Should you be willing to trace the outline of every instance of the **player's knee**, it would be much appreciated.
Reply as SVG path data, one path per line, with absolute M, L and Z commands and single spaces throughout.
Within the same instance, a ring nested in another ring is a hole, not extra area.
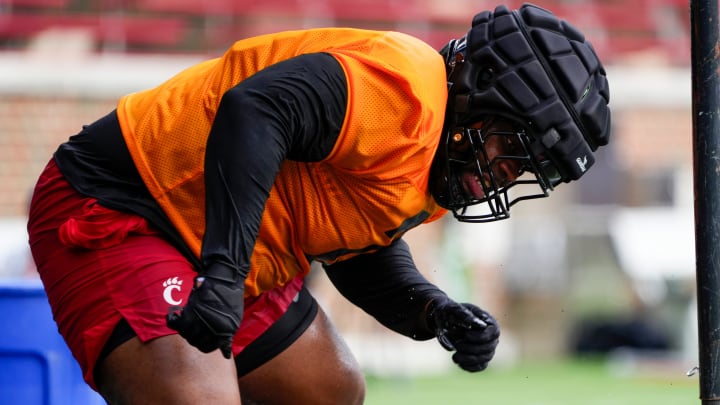
M 364 403 L 366 388 L 365 376 L 359 366 L 356 365 L 349 370 L 348 370 L 341 389 L 339 393 L 339 397 L 337 403 L 356 405 L 360 405 Z
M 346 369 L 338 372 L 319 379 L 310 377 L 302 380 L 302 384 L 297 384 L 293 382 L 275 383 L 272 388 L 268 388 L 264 383 L 248 385 L 247 383 L 241 383 L 242 405 L 270 405 L 283 404 L 306 405 L 363 405 L 365 396 L 365 379 L 360 371 L 348 373 Z
M 306 382 L 303 401 L 297 403 L 317 405 L 363 405 L 366 392 L 366 383 L 364 374 L 356 361 L 352 357 L 352 361 L 336 363 L 334 371 L 326 369 L 324 375 L 315 374 L 311 380 Z

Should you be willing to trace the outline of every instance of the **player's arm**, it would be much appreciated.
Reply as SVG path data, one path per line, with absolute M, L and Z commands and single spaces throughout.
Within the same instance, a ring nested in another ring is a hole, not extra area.
M 222 98 L 208 139 L 205 157 L 206 227 L 200 256 L 202 268 L 185 310 L 169 315 L 169 324 L 191 343 L 207 353 L 219 347 L 230 357 L 230 344 L 242 318 L 244 281 L 249 271 L 251 257 L 260 225 L 266 201 L 283 161 L 289 159 L 300 161 L 320 161 L 331 152 L 339 135 L 345 115 L 347 100 L 347 86 L 344 70 L 331 55 L 319 53 L 299 56 L 266 68 L 227 91 Z
M 345 75 L 339 63 L 329 54 L 311 54 L 297 57 L 266 68 L 226 92 L 220 104 L 207 144 L 205 159 L 206 205 L 206 231 L 202 246 L 201 259 L 203 267 L 226 266 L 242 276 L 247 274 L 251 255 L 268 195 L 284 159 L 303 161 L 320 161 L 330 153 L 338 137 L 345 115 L 347 95 Z
M 472 304 L 459 304 L 451 299 L 417 270 L 407 244 L 400 238 L 391 245 L 373 253 L 361 255 L 325 267 L 328 277 L 342 295 L 390 329 L 417 340 L 426 340 L 436 336 L 445 349 L 456 351 L 452 358 L 459 366 L 468 371 L 479 371 L 485 369 L 492 358 L 499 338 L 499 328 L 496 321 L 486 312 Z
M 447 299 L 447 295 L 422 275 L 417 269 L 408 247 L 402 239 L 398 239 L 393 244 L 374 253 L 361 255 L 324 267 L 329 278 L 338 291 L 354 304 L 375 318 L 382 324 L 392 330 L 417 340 L 425 340 L 435 337 L 435 333 L 427 323 L 427 310 L 432 301 L 441 301 Z

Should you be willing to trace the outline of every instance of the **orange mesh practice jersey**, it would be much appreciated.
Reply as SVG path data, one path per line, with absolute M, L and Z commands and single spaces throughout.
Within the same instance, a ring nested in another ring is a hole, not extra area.
M 266 204 L 246 283 L 245 295 L 256 295 L 309 271 L 311 259 L 329 263 L 386 246 L 416 225 L 439 218 L 445 212 L 434 201 L 428 191 L 429 168 L 441 134 L 447 97 L 447 87 L 444 63 L 438 52 L 419 40 L 401 33 L 332 28 L 279 33 L 238 41 L 221 57 L 190 67 L 156 88 L 128 95 L 120 100 L 117 113 L 129 151 L 145 184 L 194 253 L 199 256 L 205 227 L 203 166 L 207 139 L 222 96 L 228 89 L 266 67 L 301 54 L 324 52 L 336 58 L 344 69 L 348 85 L 348 102 L 345 120 L 334 148 L 324 160 L 310 163 L 285 160 L 280 170 Z

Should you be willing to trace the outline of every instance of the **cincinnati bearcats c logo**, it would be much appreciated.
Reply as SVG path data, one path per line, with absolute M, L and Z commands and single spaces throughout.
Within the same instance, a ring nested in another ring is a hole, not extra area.
M 164 286 L 163 294 L 163 298 L 168 304 L 176 306 L 181 304 L 183 300 L 182 299 L 176 300 L 173 295 L 174 290 L 180 292 L 182 284 L 182 280 L 178 280 L 178 276 L 173 278 L 170 278 L 163 282 L 163 288 Z

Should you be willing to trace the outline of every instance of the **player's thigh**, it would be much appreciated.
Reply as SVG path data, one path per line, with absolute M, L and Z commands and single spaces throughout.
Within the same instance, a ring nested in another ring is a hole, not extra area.
M 239 384 L 245 405 L 250 404 L 261 404 L 265 405 L 282 404 L 345 405 L 362 404 L 365 394 L 365 383 L 364 376 L 355 358 L 346 344 L 321 308 L 319 308 L 311 324 L 290 346 L 268 361 L 239 379 Z
M 172 405 L 220 404 L 225 405 L 240 404 L 240 395 L 233 361 L 224 358 L 218 350 L 206 355 L 190 345 L 180 335 L 169 335 L 142 343 L 136 336 L 117 347 L 97 366 L 96 375 L 100 392 L 109 404 L 145 404 Z

